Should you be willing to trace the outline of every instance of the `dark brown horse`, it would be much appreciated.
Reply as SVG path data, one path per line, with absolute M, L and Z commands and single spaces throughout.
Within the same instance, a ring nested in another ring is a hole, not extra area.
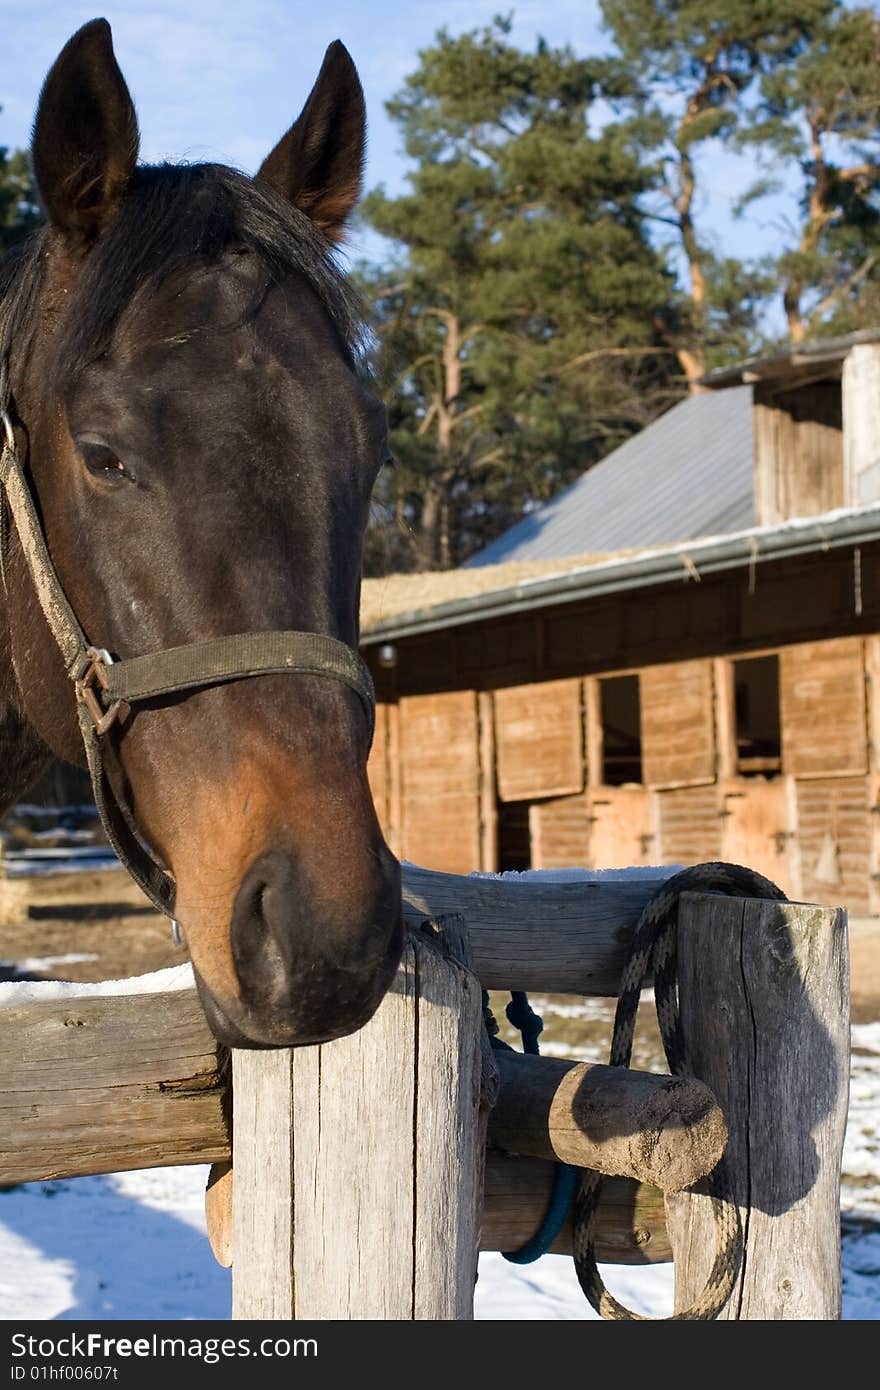
M 324 633 L 356 648 L 362 543 L 371 488 L 387 453 L 384 412 L 359 375 L 357 305 L 330 253 L 360 192 L 365 105 L 355 68 L 342 44 L 332 44 L 303 112 L 251 180 L 221 165 L 138 167 L 138 129 L 132 101 L 114 57 L 107 23 L 86 24 L 67 44 L 46 79 L 36 117 L 32 155 L 47 227 L 0 270 L 0 320 L 9 327 L 11 399 L 15 438 L 59 580 L 87 639 L 121 659 L 229 634 L 291 630 Z M 242 1046 L 285 1046 L 330 1039 L 363 1025 L 388 987 L 401 946 L 400 870 L 381 837 L 366 779 L 369 728 L 362 703 L 345 684 L 306 674 L 263 674 L 142 703 L 105 736 L 111 779 L 139 834 L 176 882 L 176 904 L 209 1020 L 220 1039 Z M 0 811 L 17 799 L 53 755 L 83 762 L 73 694 L 14 528 L 8 528 L 4 584 L 0 584 Z

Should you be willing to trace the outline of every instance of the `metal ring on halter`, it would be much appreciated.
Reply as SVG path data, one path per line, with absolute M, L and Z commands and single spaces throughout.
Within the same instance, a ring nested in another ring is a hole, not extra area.
M 7 411 L 4 409 L 0 411 L 0 423 L 2 423 L 4 434 L 6 447 L 12 452 L 15 447 L 15 439 L 13 427 L 11 419 Z
M 111 727 L 117 718 L 123 702 L 119 700 L 113 701 L 106 709 L 100 700 L 99 691 L 106 688 L 106 677 L 103 669 L 114 664 L 113 659 L 109 652 L 102 648 L 88 647 L 85 654 L 89 659 L 89 664 L 83 674 L 75 683 L 77 700 L 84 706 L 92 720 L 96 734 L 103 735 Z

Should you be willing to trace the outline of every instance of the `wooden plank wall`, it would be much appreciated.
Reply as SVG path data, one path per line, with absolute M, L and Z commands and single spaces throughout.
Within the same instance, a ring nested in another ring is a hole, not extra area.
M 779 650 L 783 777 L 738 776 L 730 661 L 720 658 L 665 664 L 641 670 L 644 785 L 609 788 L 601 783 L 601 732 L 595 676 L 493 690 L 405 696 L 396 704 L 380 705 L 369 775 L 379 816 L 393 851 L 424 866 L 455 872 L 497 868 L 497 813 L 504 804 L 528 818 L 533 868 L 597 867 L 725 860 L 748 864 L 780 885 L 792 898 L 844 904 L 854 916 L 880 910 L 880 705 L 880 637 L 842 637 Z
M 721 808 L 718 785 L 709 785 L 658 792 L 656 801 L 660 863 L 690 864 L 721 859 Z
M 663 788 L 713 782 L 716 772 L 713 700 L 713 674 L 711 661 L 703 660 L 660 665 L 648 668 L 640 672 L 643 776 L 646 785 Z
M 589 795 L 582 794 L 535 802 L 529 807 L 529 821 L 531 841 L 531 863 L 533 868 L 548 869 L 576 866 L 593 866 L 591 842 L 591 811 Z
M 846 504 L 844 469 L 841 390 L 838 382 L 817 381 L 807 388 L 802 386 L 789 390 L 775 388 L 771 382 L 755 386 L 754 424 L 756 521 L 762 526 L 795 517 L 821 514 Z
M 480 798 L 478 705 L 476 691 L 464 691 L 441 694 L 405 697 L 400 702 L 400 747 L 402 798 L 401 856 L 426 868 L 443 869 L 455 873 L 467 873 L 480 865 Z
M 576 678 L 508 688 L 494 691 L 498 796 L 505 801 L 531 800 L 581 792 L 584 786 L 584 750 L 582 682 Z
M 843 638 L 826 642 L 806 644 L 783 649 L 780 655 L 780 694 L 784 769 L 798 778 L 865 773 L 867 769 L 866 693 L 864 643 L 861 638 Z
M 854 915 L 865 915 L 871 911 L 871 817 L 868 779 L 863 776 L 805 780 L 797 783 L 797 814 L 803 893 L 807 901 L 841 903 Z

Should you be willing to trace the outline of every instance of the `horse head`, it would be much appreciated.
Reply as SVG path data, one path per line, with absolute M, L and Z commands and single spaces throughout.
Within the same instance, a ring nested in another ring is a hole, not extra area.
M 6 271 L 6 302 L 16 302 L 9 371 L 15 436 L 56 575 L 84 633 L 120 661 L 233 634 L 290 631 L 324 634 L 356 649 L 362 546 L 372 485 L 387 455 L 385 412 L 358 371 L 359 308 L 332 255 L 360 190 L 365 124 L 363 93 L 352 61 L 341 43 L 332 44 L 303 111 L 252 179 L 221 165 L 139 166 L 137 117 L 104 20 L 83 27 L 65 46 L 46 79 L 35 120 L 32 158 L 47 225 Z M 370 725 L 362 699 L 344 683 L 301 672 L 261 674 L 139 701 L 104 735 L 108 775 L 136 833 L 175 882 L 176 906 L 209 1022 L 220 1039 L 239 1046 L 286 1046 L 326 1040 L 360 1027 L 372 1014 L 392 979 L 402 941 L 399 868 L 382 837 L 365 777 Z M 5 608 L 18 702 L 31 732 L 59 756 L 82 762 L 75 703 L 17 534 L 7 545 Z

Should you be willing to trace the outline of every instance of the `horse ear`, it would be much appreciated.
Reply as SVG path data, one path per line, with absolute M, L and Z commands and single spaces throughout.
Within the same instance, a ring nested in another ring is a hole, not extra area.
M 110 24 L 98 18 L 83 26 L 67 43 L 48 74 L 39 99 L 32 142 L 32 160 L 38 192 L 48 220 L 73 246 L 84 249 L 95 239 L 114 214 L 136 163 L 139 141 L 137 119 L 129 91 L 114 57 Z
M 263 162 L 255 177 L 267 183 L 307 214 L 333 243 L 340 240 L 347 219 L 360 193 L 363 173 L 366 119 L 363 92 L 354 63 L 344 45 L 338 39 L 328 47 L 318 78 L 297 121 Z

